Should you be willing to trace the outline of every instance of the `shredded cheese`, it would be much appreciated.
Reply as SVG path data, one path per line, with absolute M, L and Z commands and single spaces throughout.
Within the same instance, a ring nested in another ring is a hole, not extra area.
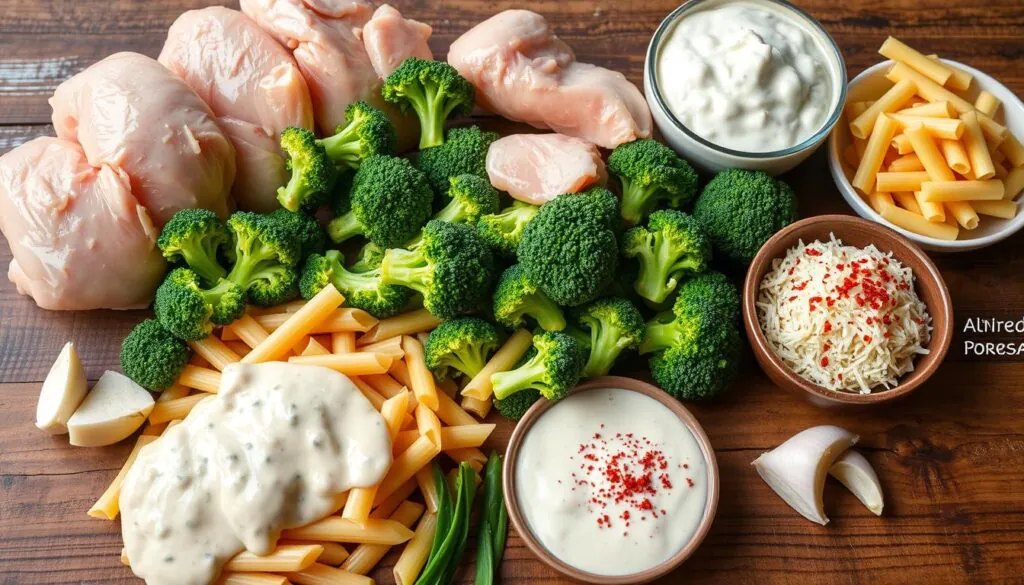
M 759 321 L 769 345 L 785 364 L 808 381 L 834 391 L 869 393 L 876 387 L 891 388 L 896 386 L 900 377 L 913 370 L 915 355 L 926 354 L 932 327 L 927 308 L 914 291 L 914 273 L 889 254 L 884 254 L 872 245 L 865 248 L 846 246 L 832 234 L 829 242 L 816 241 L 808 245 L 801 242 L 789 250 L 784 258 L 775 260 L 760 285 L 757 306 Z

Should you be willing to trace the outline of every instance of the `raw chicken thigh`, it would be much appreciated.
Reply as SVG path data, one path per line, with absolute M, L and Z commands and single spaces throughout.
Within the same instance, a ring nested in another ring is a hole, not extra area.
M 108 165 L 126 173 L 131 183 L 131 191 L 158 225 L 163 225 L 178 210 L 188 208 L 208 208 L 224 216 L 228 212 L 227 199 L 235 174 L 235 154 L 231 143 L 218 127 L 210 109 L 184 82 L 151 58 L 135 53 L 118 53 L 100 61 L 60 85 L 50 100 L 53 111 L 52 120 L 58 137 L 79 143 L 92 166 Z
M 241 10 L 282 44 L 290 49 L 309 87 L 317 125 L 324 134 L 331 134 L 344 120 L 345 107 L 356 101 L 365 99 L 376 105 L 382 101 L 379 96 L 380 79 L 375 72 L 364 47 L 360 29 L 369 19 L 373 7 L 369 3 L 352 0 L 241 0 Z
M 507 136 L 492 143 L 489 148 L 486 160 L 487 173 L 491 184 L 501 190 L 505 190 L 515 199 L 536 205 L 542 204 L 561 194 L 579 192 L 596 183 L 603 185 L 608 181 L 605 165 L 596 146 L 582 140 L 560 134 L 521 134 Z
M 313 129 L 313 111 L 308 88 L 290 52 L 249 18 L 238 11 L 218 6 L 185 12 L 172 25 L 158 61 L 187 83 L 211 108 L 223 130 L 232 141 L 236 152 L 236 175 L 232 192 L 239 208 L 267 213 L 279 208 L 275 190 L 289 178 L 278 142 L 280 132 L 289 125 Z
M 413 57 L 429 60 L 433 58 L 432 52 L 427 42 L 433 30 L 429 25 L 410 19 L 404 18 L 398 10 L 388 5 L 383 5 L 374 12 L 372 19 L 363 28 L 362 34 L 366 51 L 375 70 L 380 78 L 387 78 L 406 58 Z
M 451 45 L 447 60 L 476 87 L 478 104 L 506 118 L 580 138 L 606 148 L 650 136 L 652 125 L 649 109 L 641 92 L 620 73 L 592 65 L 576 62 L 573 51 L 555 35 L 541 15 L 527 10 L 507 10 L 488 19 L 465 33 Z
M 155 242 L 158 233 L 147 212 L 132 195 L 128 178 L 123 171 L 104 165 L 97 168 L 90 165 L 82 148 L 75 143 L 50 137 L 39 137 L 0 156 L 0 229 L 8 240 L 13 256 L 8 275 L 20 293 L 31 296 L 41 308 L 55 310 L 119 309 L 144 307 L 148 304 L 167 268 Z

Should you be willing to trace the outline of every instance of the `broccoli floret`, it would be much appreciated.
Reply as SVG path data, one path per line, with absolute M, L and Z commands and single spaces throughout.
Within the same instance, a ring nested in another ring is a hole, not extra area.
M 738 313 L 739 299 L 734 287 L 721 274 L 709 273 L 695 278 L 683 284 L 671 312 L 664 313 L 647 323 L 645 337 L 639 348 L 641 354 L 654 353 L 650 362 L 652 376 L 661 387 L 679 399 L 698 400 L 713 397 L 729 385 L 734 378 L 738 369 L 742 340 L 735 322 Z
M 450 178 L 450 186 L 448 190 L 449 203 L 434 215 L 434 219 L 451 222 L 471 224 L 475 224 L 483 215 L 496 213 L 499 206 L 499 193 L 487 180 L 471 174 L 464 174 Z
M 638 346 L 643 339 L 645 332 L 645 323 L 639 309 L 627 300 L 616 296 L 597 300 L 580 309 L 576 316 L 580 329 L 590 332 L 589 355 L 582 374 L 587 377 L 605 376 L 610 370 L 616 360 L 623 351 Z
M 513 394 L 504 400 L 494 400 L 494 406 L 498 413 L 505 418 L 512 421 L 517 421 L 521 419 L 533 404 L 542 398 L 541 393 L 537 390 L 530 388 Z
M 493 300 L 493 312 L 495 319 L 501 324 L 512 329 L 525 326 L 525 317 L 530 316 L 542 328 L 547 331 L 560 331 L 565 328 L 566 322 L 563 312 L 555 303 L 528 278 L 521 265 L 515 264 L 503 272 L 494 291 Z
M 335 243 L 339 243 L 359 235 L 385 248 L 401 246 L 415 236 L 431 215 L 433 194 L 425 176 L 405 159 L 386 155 L 378 155 L 365 159 L 353 179 L 353 185 L 348 202 L 350 209 L 330 222 L 327 232 Z
M 297 211 L 301 209 L 313 209 L 325 203 L 334 180 L 335 170 L 322 146 L 318 144 L 312 131 L 303 128 L 289 127 L 281 131 L 280 144 L 287 157 L 287 167 L 291 172 L 289 182 L 277 190 L 277 198 L 282 207 L 291 211 Z
M 147 319 L 136 326 L 123 341 L 120 356 L 120 361 L 124 374 L 143 387 L 152 392 L 158 392 L 170 387 L 174 384 L 191 357 L 191 351 L 187 344 L 162 327 L 156 319 Z
M 737 169 L 721 171 L 707 184 L 697 200 L 692 215 L 703 224 L 716 252 L 738 263 L 748 265 L 762 245 L 779 230 L 797 219 L 797 203 L 795 195 L 789 185 L 762 172 Z
M 212 331 L 215 325 L 226 325 L 241 317 L 245 310 L 245 293 L 243 289 L 229 280 L 221 279 L 211 288 L 205 290 L 200 283 L 200 278 L 194 271 L 184 268 L 177 268 L 169 273 L 155 293 L 154 312 L 163 327 L 179 338 L 188 341 L 196 341 L 207 337 Z
M 584 362 L 584 357 L 579 344 L 572 336 L 558 332 L 545 332 L 534 336 L 532 351 L 524 362 L 513 370 L 493 374 L 491 378 L 495 399 L 505 400 L 519 392 L 533 389 L 549 400 L 558 400 L 564 398 L 580 379 Z
M 726 389 L 736 377 L 739 367 L 742 343 L 741 336 L 734 326 L 724 326 L 722 337 L 715 337 L 704 342 L 700 351 L 694 354 L 678 349 L 668 349 L 654 355 L 649 362 L 652 377 L 660 387 L 678 399 L 696 401 L 711 399 Z
M 314 217 L 306 213 L 300 212 L 293 212 L 283 209 L 279 209 L 269 214 L 270 220 L 278 223 L 291 232 L 293 237 L 298 241 L 300 249 L 300 256 L 305 257 L 313 253 L 322 253 L 326 243 L 326 236 L 323 229 Z
M 476 376 L 483 368 L 489 358 L 498 347 L 498 335 L 493 325 L 479 318 L 461 318 L 443 322 L 430 333 L 425 344 L 425 362 L 437 377 L 442 379 L 452 377 L 457 371 L 468 378 Z
M 343 266 L 344 258 L 338 250 L 329 250 L 324 255 L 314 254 L 307 259 L 299 284 L 300 295 L 309 300 L 322 290 L 328 284 L 332 284 L 344 296 L 346 305 L 364 310 L 378 318 L 390 317 L 400 312 L 405 306 L 408 299 L 408 291 L 402 287 L 385 285 L 381 281 L 379 269 L 370 269 L 360 272 L 349 271 Z
M 619 198 L 607 189 L 599 186 L 594 186 L 571 197 L 565 198 L 559 205 L 575 206 L 584 212 L 590 213 L 610 229 L 617 234 L 621 232 L 621 222 L 619 212 Z
M 723 274 L 716 271 L 709 271 L 685 281 L 679 290 L 679 297 L 675 300 L 674 308 L 677 312 L 681 311 L 686 307 L 697 307 L 703 312 L 719 315 L 715 318 L 731 323 L 738 324 L 741 314 L 741 303 L 738 288 Z
M 499 137 L 497 133 L 483 131 L 477 126 L 462 128 L 454 128 L 448 131 L 447 139 L 443 144 L 421 151 L 415 161 L 415 165 L 426 174 L 433 189 L 441 198 L 445 199 L 450 177 L 466 174 L 471 174 L 487 179 L 486 158 L 489 147 Z
M 405 60 L 385 80 L 381 90 L 384 100 L 399 105 L 403 112 L 407 112 L 410 108 L 416 112 L 421 126 L 419 149 L 440 145 L 444 140 L 444 126 L 448 118 L 454 114 L 468 114 L 472 109 L 475 98 L 475 89 L 455 68 L 444 62 L 410 57 Z
M 227 274 L 220 262 L 220 250 L 230 244 L 230 235 L 225 225 L 214 212 L 204 209 L 184 209 L 177 212 L 162 229 L 157 244 L 166 260 L 173 262 L 183 261 L 191 269 L 208 282 L 215 282 Z
M 496 213 L 481 216 L 477 223 L 478 232 L 497 254 L 503 257 L 514 258 L 525 226 L 533 219 L 539 210 L 539 207 L 515 200 L 511 206 L 507 207 Z
M 621 145 L 613 151 L 608 160 L 608 169 L 619 178 L 622 189 L 622 217 L 630 226 L 639 223 L 661 202 L 672 208 L 679 208 L 689 203 L 696 196 L 698 177 L 693 168 L 670 148 L 652 139 L 643 139 Z
M 535 282 L 556 304 L 570 306 L 583 304 L 597 297 L 610 282 L 617 267 L 618 245 L 614 231 L 608 227 L 605 216 L 601 214 L 600 195 L 589 197 L 584 194 L 560 195 L 543 205 L 533 220 L 525 226 L 517 252 L 518 259 L 530 280 Z
M 364 272 L 379 268 L 387 251 L 387 250 L 371 242 L 367 242 L 359 251 L 354 261 L 348 269 L 354 272 Z
M 296 268 L 301 260 L 301 246 L 294 233 L 280 218 L 248 212 L 236 212 L 229 218 L 227 225 L 234 237 L 235 245 L 233 252 L 234 265 L 226 278 L 244 289 L 251 303 L 261 306 L 271 306 L 291 300 L 297 296 L 298 273 Z
M 453 318 L 479 308 L 489 292 L 494 276 L 494 263 L 491 251 L 473 228 L 467 225 L 431 220 L 423 229 L 423 233 L 416 243 L 407 249 L 396 248 L 388 250 L 381 265 L 381 273 L 384 283 L 409 288 L 423 295 L 425 309 L 441 319 Z
M 374 155 L 389 155 L 394 154 L 397 140 L 395 128 L 386 114 L 363 101 L 359 101 L 347 106 L 345 113 L 345 123 L 336 127 L 335 134 L 317 141 L 333 164 L 340 170 L 349 169 L 358 169 L 364 159 Z
M 700 223 L 690 216 L 675 210 L 662 210 L 651 213 L 646 227 L 638 226 L 627 231 L 624 238 L 623 253 L 627 258 L 639 259 L 639 274 L 634 284 L 635 291 L 642 297 L 654 303 L 662 303 L 674 292 L 679 281 L 687 276 L 705 271 L 711 258 L 711 245 Z

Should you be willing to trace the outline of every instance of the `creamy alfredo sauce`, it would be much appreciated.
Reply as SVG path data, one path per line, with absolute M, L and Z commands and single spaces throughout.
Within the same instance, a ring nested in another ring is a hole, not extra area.
M 271 552 L 282 529 L 308 524 L 334 511 L 336 495 L 353 487 L 372 486 L 381 480 L 391 463 L 390 441 L 384 420 L 347 377 L 326 368 L 278 363 L 252 365 L 233 364 L 224 370 L 219 394 L 198 404 L 185 420 L 142 449 L 124 481 L 120 501 L 123 538 L 132 570 L 150 585 L 206 585 L 213 582 L 225 562 L 244 549 L 263 555 Z
M 517 456 L 515 478 L 519 506 L 533 534 L 551 553 L 570 565 L 584 571 L 607 576 L 629 574 L 648 569 L 671 557 L 687 544 L 702 520 L 707 497 L 707 471 L 702 453 L 695 438 L 674 413 L 654 399 L 630 390 L 609 388 L 591 390 L 574 394 L 550 408 L 540 417 L 525 436 Z
M 822 127 L 831 113 L 834 99 L 834 78 L 819 35 L 810 31 L 791 14 L 770 3 L 741 0 L 721 3 L 717 6 L 682 16 L 662 43 L 657 59 L 657 80 L 667 106 L 683 125 L 712 143 L 742 152 L 766 152 L 780 150 L 797 145 L 810 137 Z

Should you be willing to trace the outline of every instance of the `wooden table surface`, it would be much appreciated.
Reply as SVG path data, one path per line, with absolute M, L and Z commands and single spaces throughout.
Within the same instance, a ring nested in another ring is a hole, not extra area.
M 728 396 L 712 404 L 692 407 L 715 446 L 721 470 L 721 501 L 713 529 L 694 557 L 664 583 L 1024 583 L 1024 366 L 1019 362 L 969 361 L 952 356 L 929 383 L 899 405 L 845 415 L 816 409 L 774 388 L 748 357 L 742 376 Z M 117 560 L 121 545 L 118 524 L 89 518 L 84 513 L 120 468 L 131 446 L 127 443 L 103 449 L 71 449 L 64 437 L 50 438 L 32 426 L 39 384 L 65 340 L 76 341 L 91 380 L 116 365 L 120 338 L 145 314 L 138 312 L 57 313 L 39 310 L 4 278 L 0 284 L 0 584 L 139 583 Z M 202 0 L 0 0 L 0 154 L 36 135 L 52 133 L 47 99 L 59 82 L 112 52 L 130 50 L 157 56 L 169 25 L 181 12 L 215 2 Z M 874 51 L 890 33 L 918 48 L 973 65 L 1000 79 L 1019 95 L 1024 89 L 1024 4 L 1017 0 L 803 0 L 797 3 L 821 21 L 840 44 L 851 76 L 881 59 Z M 501 9 L 529 7 L 543 13 L 581 59 L 617 69 L 639 84 L 646 43 L 662 17 L 677 4 L 671 0 L 541 0 L 531 1 L 414 0 L 393 2 L 407 14 L 435 27 L 431 45 L 439 57 L 461 32 Z M 831 524 L 822 528 L 801 518 L 768 489 L 749 465 L 754 458 L 806 427 L 825 423 L 843 426 L 861 435 L 860 447 L 878 471 L 887 498 L 884 517 L 874 517 L 850 494 L 830 480 L 824 497 Z M 1024 317 L 1024 240 L 1018 237 L 983 251 L 936 258 L 960 317 L 991 314 Z M 849 211 L 834 187 L 820 152 L 786 177 L 796 188 L 804 215 Z M 512 536 L 501 571 L 507 585 L 563 582 Z M 501 449 L 512 427 L 505 422 L 491 441 Z M 0 267 L 7 268 L 11 250 L 0 242 Z M 374 573 L 380 583 L 391 583 L 390 568 Z

